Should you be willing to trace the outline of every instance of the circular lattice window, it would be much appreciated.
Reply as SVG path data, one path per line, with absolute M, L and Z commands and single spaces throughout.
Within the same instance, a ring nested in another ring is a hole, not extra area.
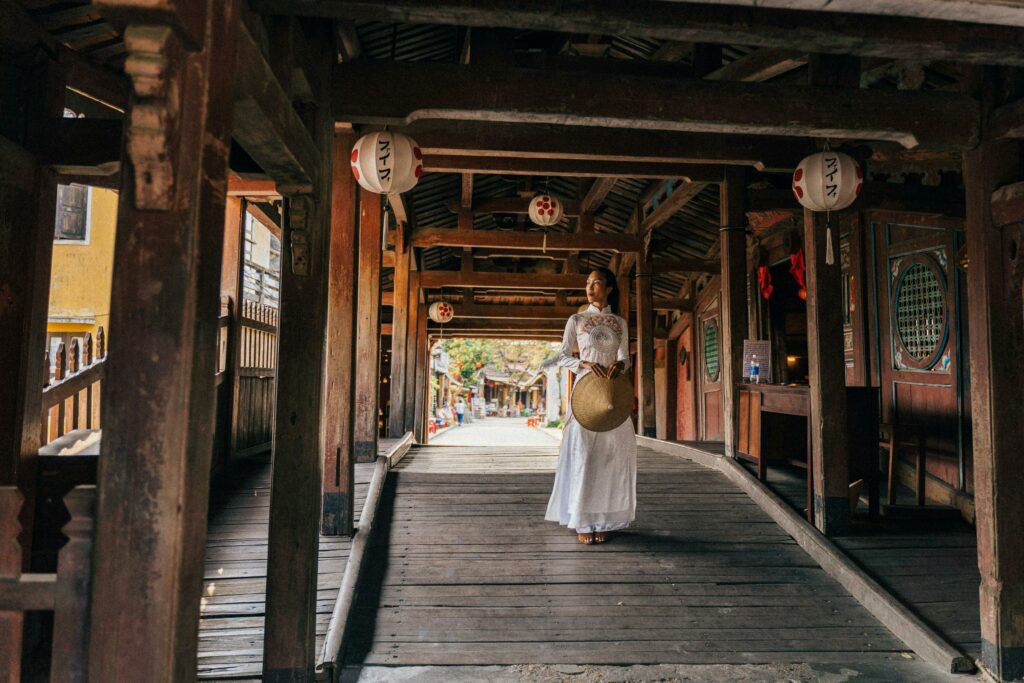
M 719 339 L 717 322 L 712 320 L 705 323 L 703 345 L 704 365 L 707 378 L 710 382 L 714 382 L 718 381 L 720 367 L 719 360 Z
M 943 272 L 933 260 L 924 256 L 915 256 L 903 262 L 897 276 L 893 300 L 893 318 L 897 349 L 897 365 L 927 369 L 933 366 L 944 347 L 947 334 L 946 292 Z

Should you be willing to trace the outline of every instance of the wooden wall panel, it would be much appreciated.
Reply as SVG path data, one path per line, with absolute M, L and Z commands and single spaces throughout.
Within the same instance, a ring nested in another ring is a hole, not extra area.
M 677 365 L 677 409 L 676 420 L 677 440 L 697 440 L 697 406 L 695 400 L 695 377 L 696 357 L 694 353 L 694 327 L 692 323 L 681 335 L 677 341 L 676 352 L 674 361 Z M 686 363 L 678 364 L 679 355 L 677 350 L 681 347 L 686 349 Z

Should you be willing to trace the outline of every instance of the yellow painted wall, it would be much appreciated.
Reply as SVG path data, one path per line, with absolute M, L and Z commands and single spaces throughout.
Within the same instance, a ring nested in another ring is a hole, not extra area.
M 109 340 L 109 319 L 113 258 L 118 198 L 115 191 L 92 187 L 89 198 L 87 240 L 86 244 L 54 241 L 47 332 L 91 332 L 95 338 L 98 327 L 102 325 Z M 95 322 L 72 322 L 73 319 L 91 319 Z

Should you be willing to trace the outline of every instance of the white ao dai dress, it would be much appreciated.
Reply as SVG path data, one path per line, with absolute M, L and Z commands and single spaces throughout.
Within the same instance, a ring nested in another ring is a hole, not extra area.
M 569 413 L 563 433 L 554 486 L 544 518 L 575 529 L 579 533 L 617 530 L 627 527 L 635 518 L 637 448 L 633 424 L 630 418 L 614 429 L 606 432 L 595 432 L 584 429 L 572 416 L 570 403 Z M 603 309 L 591 304 L 585 312 L 573 315 L 567 322 L 558 356 L 558 365 L 577 373 L 577 381 L 589 373 L 589 368 L 579 372 L 580 362 L 587 361 L 607 367 L 621 360 L 627 370 L 629 366 L 627 321 L 611 313 L 609 306 Z M 580 355 L 579 360 L 572 355 L 577 345 Z

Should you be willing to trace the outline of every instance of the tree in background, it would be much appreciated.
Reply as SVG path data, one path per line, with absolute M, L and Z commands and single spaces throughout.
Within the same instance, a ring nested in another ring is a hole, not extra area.
M 442 349 L 448 353 L 451 364 L 460 369 L 459 376 L 464 381 L 471 380 L 478 369 L 489 364 L 506 373 L 516 382 L 528 379 L 540 369 L 543 362 L 553 357 L 557 352 L 557 344 L 547 342 L 456 338 L 443 340 L 440 344 Z

